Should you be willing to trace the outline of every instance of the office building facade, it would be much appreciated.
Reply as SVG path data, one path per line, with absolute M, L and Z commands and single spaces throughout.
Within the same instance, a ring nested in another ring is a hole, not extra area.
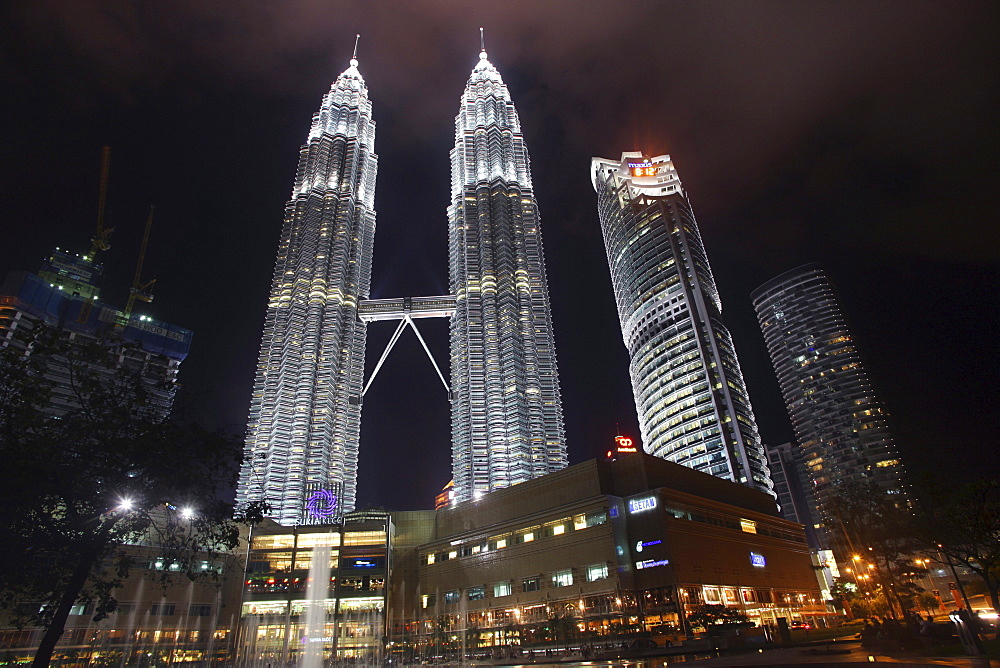
M 353 58 L 348 69 L 337 78 L 314 117 L 300 157 L 291 199 L 287 202 L 269 299 L 249 417 L 245 463 L 240 474 L 237 503 L 265 500 L 271 505 L 271 517 L 282 525 L 325 521 L 354 508 L 359 438 L 366 324 L 358 318 L 358 303 L 369 295 L 375 223 L 374 201 L 377 159 L 374 149 L 375 130 L 368 90 Z
M 906 503 L 905 474 L 889 427 L 887 412 L 874 393 L 855 341 L 847 325 L 834 286 L 819 265 L 809 264 L 780 275 L 754 290 L 752 298 L 795 434 L 799 450 L 796 456 L 804 465 L 814 506 L 813 515 L 822 542 L 828 542 L 836 525 L 831 516 L 830 502 L 837 492 L 837 487 L 845 482 L 869 480 Z
M 665 155 L 649 159 L 639 152 L 626 152 L 620 160 L 593 158 L 591 172 L 625 347 L 630 355 L 630 371 L 644 449 L 649 454 L 774 494 L 766 458 L 730 333 L 721 320 L 722 306 L 692 208 L 670 157 Z
M 506 86 L 484 50 L 468 81 L 456 121 L 456 142 L 451 154 L 451 203 L 448 209 L 450 288 L 456 299 L 456 309 L 450 323 L 454 494 L 458 503 L 559 469 L 567 465 L 564 428 L 538 208 L 533 191 L 529 160 L 518 116 Z

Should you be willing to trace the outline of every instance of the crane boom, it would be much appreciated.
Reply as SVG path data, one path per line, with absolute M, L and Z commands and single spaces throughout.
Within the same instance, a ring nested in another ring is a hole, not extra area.
M 110 247 L 110 238 L 113 228 L 105 228 L 104 224 L 110 167 L 111 146 L 103 146 L 101 154 L 101 164 L 99 198 L 98 209 L 97 228 L 94 236 L 91 240 L 92 244 L 89 257 L 93 261 L 98 251 L 107 251 Z
M 143 265 L 155 210 L 155 206 L 151 206 L 147 220 L 140 249 L 136 270 L 124 313 L 126 319 L 130 316 L 136 299 L 149 303 L 153 300 L 152 289 L 157 280 L 154 278 L 145 284 L 140 284 Z

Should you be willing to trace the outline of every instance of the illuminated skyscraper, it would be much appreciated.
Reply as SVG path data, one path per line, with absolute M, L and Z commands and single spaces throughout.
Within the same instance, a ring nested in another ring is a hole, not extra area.
M 468 81 L 456 121 L 456 143 L 451 155 L 451 204 L 449 208 L 450 289 L 456 297 L 456 311 L 450 322 L 454 496 L 459 502 L 561 469 L 567 465 L 564 428 L 538 209 L 534 196 L 528 156 L 518 116 L 507 88 L 484 50 Z
M 780 275 L 756 289 L 752 297 L 798 443 L 798 459 L 804 463 L 817 508 L 812 511 L 821 536 L 833 525 L 829 505 L 839 483 L 869 479 L 905 502 L 904 471 L 888 425 L 886 411 L 874 394 L 853 337 L 846 324 L 834 287 L 823 270 L 815 264 L 809 264 Z
M 273 520 L 285 525 L 328 518 L 336 506 L 337 513 L 354 509 L 361 405 L 356 399 L 362 390 L 366 326 L 358 317 L 358 303 L 369 295 L 375 222 L 374 199 L 378 156 L 374 152 L 375 126 L 366 86 L 353 58 L 348 69 L 338 77 L 313 118 L 306 143 L 302 147 L 291 199 L 287 202 L 268 306 L 250 412 L 246 449 L 247 460 L 241 472 L 237 503 L 267 499 Z
M 644 448 L 646 453 L 774 494 L 772 481 L 731 336 L 721 320 L 721 303 L 694 214 L 669 155 L 650 159 L 637 152 L 623 154 L 620 161 L 594 157 L 591 171 L 625 346 L 629 350 L 631 377 Z

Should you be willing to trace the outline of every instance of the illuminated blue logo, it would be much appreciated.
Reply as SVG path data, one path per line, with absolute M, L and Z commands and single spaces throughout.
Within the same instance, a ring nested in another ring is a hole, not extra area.
M 635 513 L 655 508 L 657 504 L 655 496 L 645 497 L 645 498 L 629 500 L 628 504 L 629 512 L 631 513 Z
M 753 552 L 750 552 L 750 559 L 752 566 L 761 568 L 766 567 L 766 561 L 765 557 L 761 554 Z
M 636 552 L 642 552 L 644 548 L 648 547 L 662 544 L 662 540 L 655 540 L 653 541 L 638 541 L 635 546 Z
M 307 510 L 312 517 L 320 519 L 324 519 L 332 517 L 336 511 L 338 500 L 337 496 L 329 490 L 321 489 L 313 493 L 307 500 Z
M 646 569 L 660 566 L 664 566 L 669 564 L 669 560 L 664 559 L 660 560 L 650 560 L 640 561 L 635 563 L 637 569 Z

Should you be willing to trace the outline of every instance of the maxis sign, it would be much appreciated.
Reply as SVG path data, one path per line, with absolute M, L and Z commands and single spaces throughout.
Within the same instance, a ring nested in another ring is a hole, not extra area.
M 637 513 L 657 508 L 657 496 L 649 496 L 635 499 L 630 499 L 628 502 L 628 510 L 630 514 Z

